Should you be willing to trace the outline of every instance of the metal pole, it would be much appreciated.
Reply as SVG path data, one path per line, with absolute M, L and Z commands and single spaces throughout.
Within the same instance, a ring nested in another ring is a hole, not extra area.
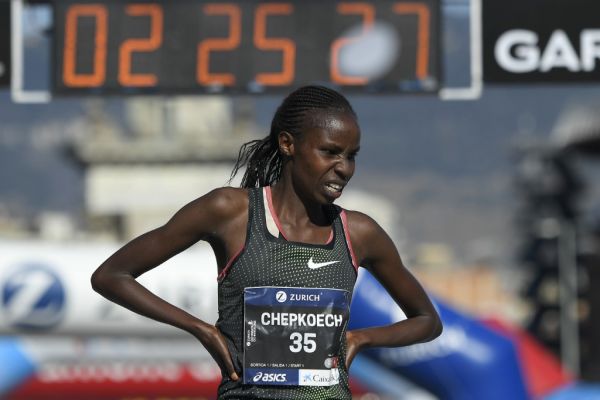
M 453 87 L 441 88 L 439 92 L 439 98 L 446 101 L 455 100 L 476 100 L 481 97 L 483 86 L 482 47 L 482 0 L 470 0 L 469 5 L 470 39 L 470 69 L 471 81 L 469 87 Z
M 24 54 L 23 13 L 23 0 L 11 0 L 11 57 L 12 61 L 11 66 L 11 96 L 14 103 L 48 103 L 51 99 L 51 95 L 49 91 L 33 91 L 24 89 Z
M 572 221 L 562 220 L 558 240 L 559 287 L 560 317 L 560 330 L 561 358 L 563 363 L 574 376 L 578 376 L 580 372 L 579 331 L 578 322 L 577 272 L 577 261 L 576 257 L 577 251 L 576 233 L 574 225 Z

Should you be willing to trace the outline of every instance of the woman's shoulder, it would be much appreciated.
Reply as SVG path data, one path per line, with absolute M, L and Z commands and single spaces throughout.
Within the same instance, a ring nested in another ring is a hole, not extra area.
M 346 215 L 346 218 L 348 230 L 352 242 L 368 244 L 371 241 L 380 239 L 388 235 L 379 224 L 371 217 L 365 213 L 354 210 L 348 210 L 344 209 L 343 211 Z
M 248 189 L 244 188 L 226 187 L 220 187 L 213 190 L 196 200 L 199 206 L 206 207 L 212 212 L 220 216 L 230 215 L 245 211 L 248 209 Z
M 194 200 L 187 204 L 175 214 L 167 224 L 165 228 L 194 232 L 202 237 L 211 236 L 223 231 L 231 229 L 232 224 L 234 225 L 242 223 L 246 219 L 248 207 L 248 190 L 246 189 L 227 187 L 213 189 L 213 190 Z
M 214 201 L 219 202 L 235 203 L 240 202 L 247 202 L 249 189 L 245 188 L 241 188 L 235 187 L 228 186 L 224 187 L 219 187 L 214 189 L 209 192 L 204 196 Z
M 183 207 L 176 215 L 178 221 L 187 220 L 191 223 L 197 223 L 199 219 L 202 222 L 208 222 L 215 221 L 224 222 L 235 218 L 246 211 L 248 207 L 248 193 L 247 189 L 227 187 L 222 187 L 214 189 L 190 202 Z
M 369 268 L 373 266 L 376 260 L 386 257 L 397 257 L 397 251 L 390 237 L 380 225 L 372 218 L 367 214 L 357 211 L 346 211 L 348 231 L 354 252 L 358 261 L 359 265 Z

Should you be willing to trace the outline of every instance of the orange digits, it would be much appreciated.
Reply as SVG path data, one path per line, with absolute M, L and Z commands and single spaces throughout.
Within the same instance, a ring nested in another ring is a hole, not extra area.
M 131 72 L 131 58 L 133 52 L 149 52 L 155 50 L 162 45 L 163 25 L 163 11 L 161 6 L 153 4 L 135 4 L 126 6 L 126 14 L 133 16 L 149 16 L 151 21 L 150 35 L 149 38 L 139 39 L 127 39 L 121 46 L 119 52 L 119 62 L 118 79 L 121 85 L 126 86 L 155 86 L 157 82 L 157 76 L 154 74 L 136 74 Z
M 362 15 L 362 30 L 361 35 L 353 37 L 343 37 L 336 40 L 332 43 L 331 48 L 330 77 L 332 81 L 338 84 L 345 85 L 363 85 L 368 82 L 368 78 L 356 76 L 344 76 L 339 70 L 339 53 L 344 46 L 360 39 L 362 35 L 366 34 L 371 28 L 374 22 L 375 12 L 373 5 L 369 3 L 340 3 L 337 7 L 338 12 L 345 15 L 354 14 Z
M 429 52 L 429 36 L 430 12 L 428 7 L 420 3 L 398 3 L 393 6 L 393 11 L 399 14 L 416 14 L 418 18 L 417 52 L 416 75 L 418 79 L 425 79 L 428 74 Z
M 75 87 L 99 87 L 105 82 L 106 68 L 107 24 L 108 13 L 105 6 L 100 4 L 77 4 L 69 7 L 66 14 L 65 41 L 63 56 L 63 81 L 66 86 Z M 87 74 L 83 73 L 77 73 L 76 69 L 77 47 L 77 37 L 78 19 L 83 16 L 94 17 L 96 21 L 96 27 L 94 41 L 94 48 L 93 71 Z
M 229 34 L 227 38 L 221 39 L 207 39 L 200 42 L 197 48 L 197 69 L 196 78 L 198 83 L 202 85 L 221 84 L 229 87 L 235 83 L 235 78 L 233 74 L 229 73 L 211 73 L 209 69 L 210 61 L 210 51 L 221 51 L 232 50 L 239 46 L 241 38 L 241 14 L 239 6 L 227 3 L 209 4 L 204 6 L 203 11 L 208 15 L 229 15 Z
M 268 15 L 284 15 L 291 14 L 293 10 L 292 4 L 286 3 L 267 3 L 258 5 L 255 12 L 254 41 L 255 46 L 260 50 L 269 51 L 278 50 L 282 52 L 282 70 L 278 73 L 265 73 L 257 74 L 255 79 L 259 84 L 272 86 L 279 85 L 284 85 L 292 83 L 294 79 L 295 69 L 296 48 L 294 43 L 291 39 L 279 38 L 266 38 L 266 22 Z

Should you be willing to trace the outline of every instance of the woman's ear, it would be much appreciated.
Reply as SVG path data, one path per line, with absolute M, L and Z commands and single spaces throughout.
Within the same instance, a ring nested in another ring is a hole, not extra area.
M 289 157 L 293 156 L 294 152 L 294 139 L 293 135 L 286 131 L 281 131 L 278 136 L 278 140 L 279 148 L 280 152 L 285 156 Z

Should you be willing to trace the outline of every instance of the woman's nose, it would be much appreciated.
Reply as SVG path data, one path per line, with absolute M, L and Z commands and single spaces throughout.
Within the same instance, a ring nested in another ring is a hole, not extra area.
M 334 169 L 337 174 L 345 180 L 349 180 L 353 174 L 354 172 L 354 162 L 345 158 L 339 160 L 336 164 Z

